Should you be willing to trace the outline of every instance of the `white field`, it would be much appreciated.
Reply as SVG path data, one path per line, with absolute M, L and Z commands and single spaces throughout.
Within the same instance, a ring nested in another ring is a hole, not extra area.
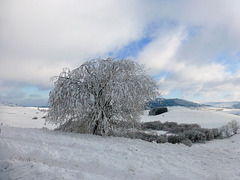
M 0 137 L 0 180 L 22 179 L 26 180 L 34 179 L 38 180 L 63 179 L 97 179 L 146 179 L 181 180 L 185 179 L 204 180 L 235 180 L 240 179 L 240 134 L 227 139 L 210 141 L 205 144 L 194 144 L 191 148 L 184 145 L 162 144 L 151 143 L 140 140 L 135 140 L 123 138 L 107 137 L 51 131 L 41 127 L 55 128 L 54 126 L 44 125 L 44 119 L 41 117 L 47 114 L 36 109 L 17 107 L 0 106 L 0 126 L 1 130 Z M 219 127 L 234 119 L 239 121 L 239 117 L 226 112 L 206 109 L 194 110 L 176 107 L 170 108 L 169 112 L 159 116 L 151 117 L 144 115 L 142 121 L 152 121 L 156 120 L 167 121 L 175 121 L 179 123 L 198 123 L 204 127 Z M 34 121 L 32 117 L 39 117 Z
M 2 124 L 15 127 L 30 128 L 39 128 L 46 127 L 44 128 L 54 129 L 56 126 L 50 124 L 46 125 L 45 124 L 45 120 L 43 117 L 47 114 L 44 108 L 42 108 L 42 111 L 38 110 L 38 108 L 30 107 L 24 107 L 12 106 L 8 106 L 0 105 L 0 125 L 2 122 Z M 32 119 L 35 117 L 37 117 L 37 119 Z
M 145 122 L 152 121 L 156 121 L 167 122 L 165 121 L 173 122 L 190 124 L 191 123 L 196 123 L 200 125 L 204 128 L 217 128 L 227 124 L 229 122 L 233 120 L 237 120 L 240 124 L 240 116 L 238 116 L 231 113 L 235 112 L 236 114 L 240 114 L 240 110 L 238 110 L 217 108 L 210 107 L 212 108 L 197 108 L 199 109 L 193 108 L 191 109 L 183 107 L 170 107 L 168 108 L 169 112 L 156 116 L 148 116 L 148 111 L 145 111 L 143 116 L 142 117 L 141 121 Z

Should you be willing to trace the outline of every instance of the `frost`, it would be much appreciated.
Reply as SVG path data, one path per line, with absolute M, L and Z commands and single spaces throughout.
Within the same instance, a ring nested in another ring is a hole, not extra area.
M 50 105 L 50 110 L 48 116 L 47 121 L 59 124 L 63 124 L 69 126 L 78 126 L 80 132 L 104 135 L 109 133 L 113 123 L 120 120 L 133 122 L 137 122 L 139 119 L 144 106 L 145 102 L 153 99 L 157 97 L 159 93 L 158 87 L 155 81 L 145 72 L 144 67 L 131 60 L 117 60 L 110 58 L 106 59 L 95 59 L 84 63 L 78 68 L 71 71 L 69 69 L 65 68 L 58 77 L 53 78 L 55 87 L 50 93 L 49 103 Z

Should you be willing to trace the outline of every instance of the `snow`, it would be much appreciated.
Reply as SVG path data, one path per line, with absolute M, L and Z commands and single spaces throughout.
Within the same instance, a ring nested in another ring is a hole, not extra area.
M 240 123 L 240 116 L 235 115 L 231 112 L 235 112 L 234 111 L 216 108 L 195 108 L 191 109 L 183 107 L 169 107 L 168 109 L 169 111 L 160 115 L 154 116 L 148 116 L 148 111 L 145 111 L 143 116 L 142 117 L 141 121 L 143 122 L 156 121 L 167 122 L 165 121 L 171 122 L 184 123 L 189 124 L 196 123 L 200 125 L 201 127 L 206 128 L 218 128 L 228 123 L 233 120 L 235 120 Z
M 51 124 L 45 125 L 45 120 L 44 116 L 48 115 L 47 114 L 46 111 L 47 109 L 46 108 L 26 107 L 14 106 L 10 106 L 0 105 L 0 123 L 5 125 L 10 126 L 26 128 L 40 128 L 44 127 L 49 129 L 53 129 L 57 127 L 56 126 Z M 35 117 L 38 119 L 33 119 Z
M 147 142 L 141 140 L 111 137 L 104 137 L 85 134 L 77 134 L 73 133 L 52 131 L 41 127 L 53 128 L 52 126 L 44 125 L 44 119 L 40 118 L 47 113 L 40 110 L 21 107 L 14 107 L 0 106 L 0 125 L 1 130 L 0 137 L 0 179 L 37 179 L 35 180 L 50 179 L 89 179 L 93 180 L 98 179 L 152 179 L 183 180 L 187 179 L 204 180 L 210 180 L 214 179 L 225 180 L 235 180 L 240 179 L 240 136 L 239 134 L 227 139 L 210 141 L 205 144 L 195 144 L 191 147 L 180 144 L 159 144 Z M 223 119 L 226 117 L 228 122 L 232 118 L 237 119 L 237 116 L 223 112 L 209 110 L 193 110 L 177 108 L 171 108 L 169 112 L 164 114 L 165 119 L 169 121 L 188 122 L 194 122 L 198 120 L 204 124 L 208 124 L 219 126 L 224 123 Z M 163 116 L 147 117 L 146 115 L 141 118 L 149 121 L 163 118 Z M 205 122 L 204 119 L 208 115 L 212 118 Z M 36 120 L 31 120 L 35 116 L 39 118 Z M 202 118 L 196 117 L 206 114 Z M 225 117 L 217 121 L 221 116 Z
M 231 108 L 235 105 L 239 103 L 239 101 L 234 101 L 230 102 L 208 102 L 204 103 L 204 104 L 216 107 L 223 108 Z

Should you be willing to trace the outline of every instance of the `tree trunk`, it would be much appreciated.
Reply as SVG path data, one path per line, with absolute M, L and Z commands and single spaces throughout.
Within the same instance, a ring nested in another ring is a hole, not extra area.
M 102 110 L 100 114 L 100 118 L 98 118 L 98 121 L 97 119 L 93 130 L 93 134 L 96 135 L 104 135 L 105 134 L 105 130 L 104 123 L 105 114 Z
M 97 129 L 99 124 L 99 120 L 97 120 L 94 127 L 93 132 L 94 135 L 96 135 Z

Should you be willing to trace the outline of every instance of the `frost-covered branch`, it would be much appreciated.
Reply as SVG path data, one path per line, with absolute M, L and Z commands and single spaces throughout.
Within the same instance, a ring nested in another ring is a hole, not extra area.
M 136 122 L 139 118 L 141 112 L 146 101 L 152 100 L 158 96 L 158 87 L 155 81 L 150 77 L 148 75 L 144 69 L 144 67 L 131 60 L 118 60 L 111 58 L 106 59 L 95 59 L 86 62 L 76 69 L 71 71 L 68 69 L 64 69 L 62 73 L 55 79 L 54 88 L 50 93 L 49 103 L 50 105 L 50 110 L 48 116 L 48 121 L 62 124 L 67 123 L 70 121 L 77 121 L 80 127 L 83 128 L 84 132 L 103 135 L 108 134 L 111 127 L 112 122 L 125 121 Z

